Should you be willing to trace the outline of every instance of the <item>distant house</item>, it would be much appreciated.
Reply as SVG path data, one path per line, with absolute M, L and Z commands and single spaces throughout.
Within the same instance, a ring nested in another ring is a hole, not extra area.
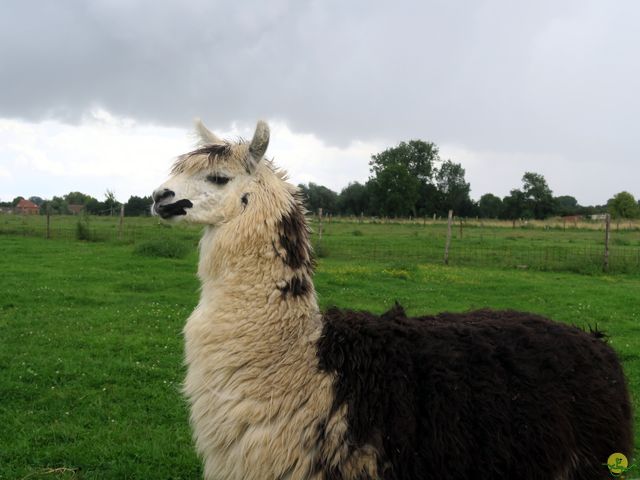
M 80 204 L 69 204 L 68 207 L 69 211 L 74 215 L 77 215 L 81 213 L 84 209 L 84 205 Z
M 26 215 L 36 214 L 35 215 L 39 214 L 40 208 L 37 204 L 25 199 L 21 199 L 15 208 L 16 213 Z
M 594 214 L 590 215 L 591 220 L 605 220 L 606 218 L 606 214 Z

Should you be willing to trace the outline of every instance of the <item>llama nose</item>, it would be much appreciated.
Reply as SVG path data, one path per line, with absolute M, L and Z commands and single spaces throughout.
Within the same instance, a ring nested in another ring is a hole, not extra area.
M 164 188 L 166 189 L 158 190 L 154 191 L 152 195 L 154 202 L 157 203 L 164 199 L 169 197 L 171 196 L 175 196 L 175 193 L 171 190 Z

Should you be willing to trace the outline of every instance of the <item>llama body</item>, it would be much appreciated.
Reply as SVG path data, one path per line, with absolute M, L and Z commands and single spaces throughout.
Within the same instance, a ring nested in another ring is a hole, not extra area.
M 382 316 L 332 309 L 321 315 L 313 286 L 311 253 L 304 212 L 295 190 L 269 162 L 262 160 L 268 143 L 268 127 L 260 122 L 252 142 L 231 144 L 218 138 L 198 123 L 202 147 L 178 159 L 171 178 L 154 193 L 154 211 L 168 220 L 184 220 L 208 225 L 201 241 L 198 272 L 202 285 L 200 302 L 185 325 L 187 376 L 183 390 L 189 400 L 196 448 L 204 460 L 206 479 L 234 480 L 478 478 L 483 479 L 593 479 L 607 476 L 606 460 L 612 452 L 632 453 L 630 404 L 622 371 L 614 351 L 594 335 L 526 313 L 484 311 L 410 319 L 398 306 Z

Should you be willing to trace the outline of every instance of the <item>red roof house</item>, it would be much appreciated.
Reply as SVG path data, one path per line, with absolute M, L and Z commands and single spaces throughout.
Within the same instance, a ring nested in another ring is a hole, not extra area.
M 40 207 L 36 204 L 30 201 L 25 199 L 21 199 L 16 207 L 16 213 L 21 214 L 39 214 Z

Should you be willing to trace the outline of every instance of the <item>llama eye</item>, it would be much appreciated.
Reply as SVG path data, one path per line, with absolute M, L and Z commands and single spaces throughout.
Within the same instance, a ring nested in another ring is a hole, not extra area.
M 207 181 L 214 183 L 218 185 L 224 185 L 228 183 L 230 179 L 231 178 L 223 176 L 215 175 L 210 175 L 206 177 Z

